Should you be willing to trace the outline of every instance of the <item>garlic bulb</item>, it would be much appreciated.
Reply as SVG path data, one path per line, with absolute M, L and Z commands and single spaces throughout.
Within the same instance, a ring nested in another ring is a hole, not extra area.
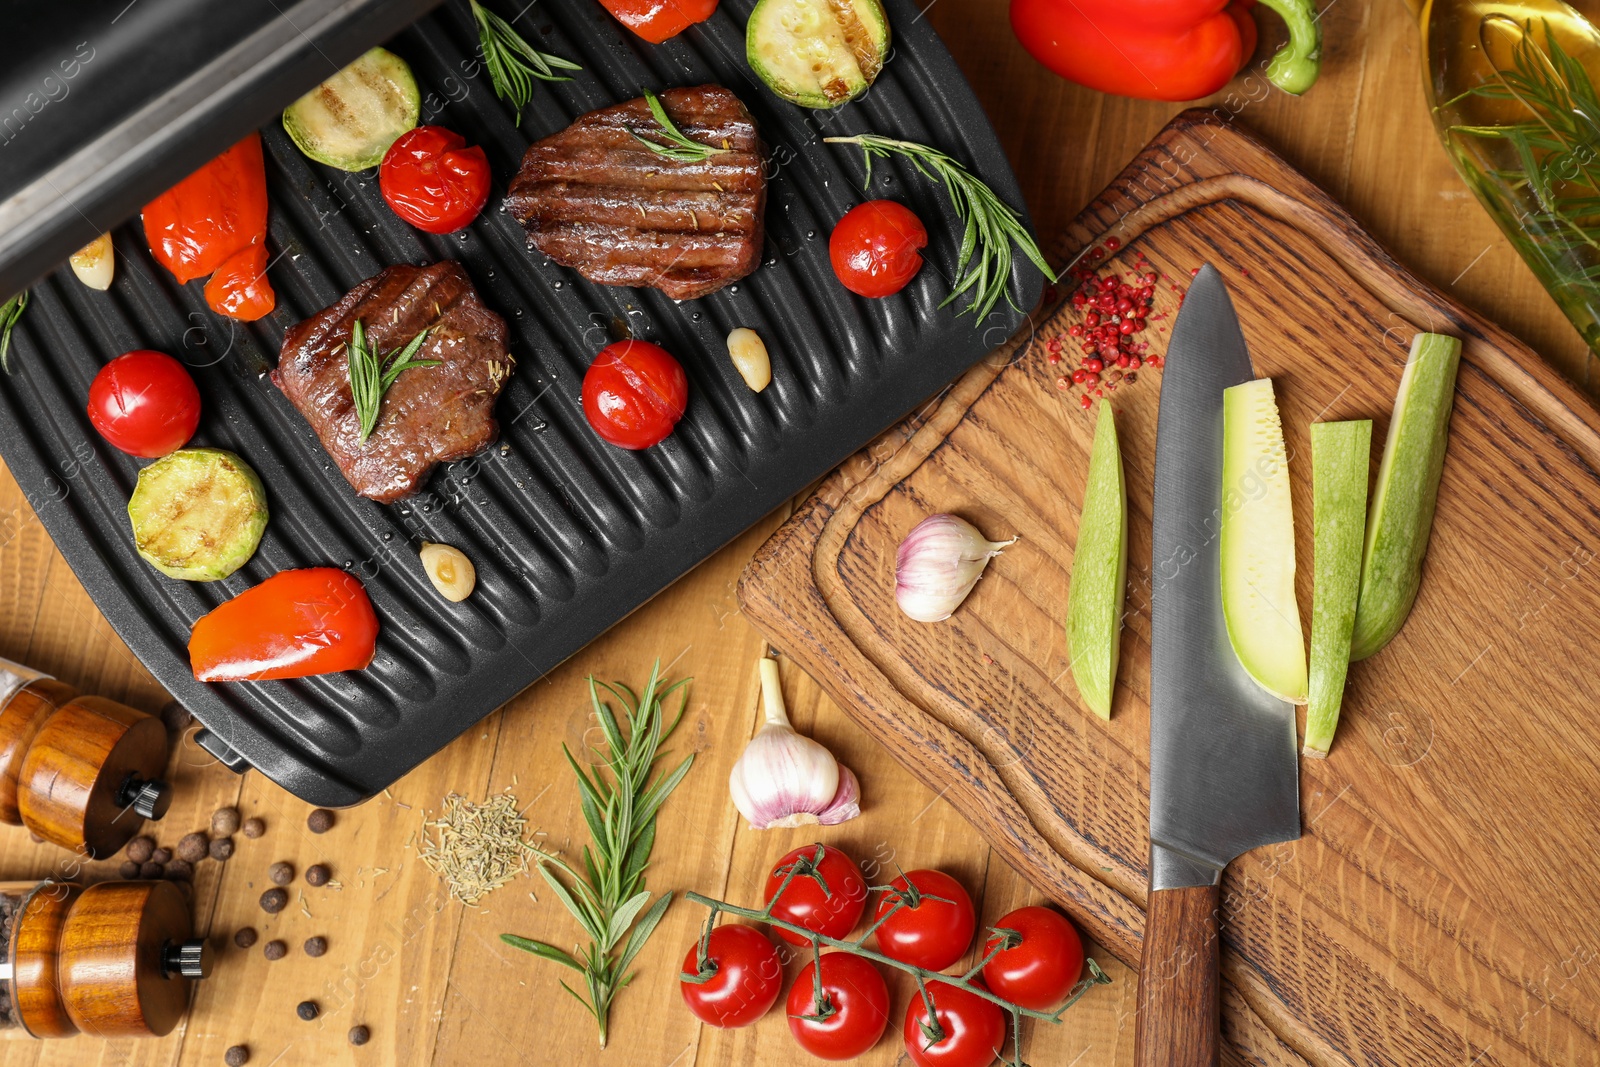
M 860 787 L 855 775 L 836 760 L 825 746 L 796 732 L 789 721 L 782 696 L 777 662 L 769 657 L 759 661 L 765 723 L 746 748 L 730 772 L 729 787 L 735 805 L 756 830 L 809 825 L 835 825 L 859 816 Z
M 896 569 L 896 599 L 903 613 L 916 621 L 934 622 L 946 619 L 956 610 L 974 586 L 990 559 L 1015 541 L 990 542 L 972 524 L 952 514 L 935 514 L 925 519 L 914 528 L 899 546 Z

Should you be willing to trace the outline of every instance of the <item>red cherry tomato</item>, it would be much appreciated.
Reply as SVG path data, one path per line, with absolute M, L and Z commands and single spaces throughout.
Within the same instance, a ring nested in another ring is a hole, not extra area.
M 869 961 L 846 952 L 834 952 L 821 956 L 822 1004 L 815 999 L 817 960 L 807 964 L 790 989 L 786 1005 L 790 1030 L 801 1047 L 815 1056 L 828 1060 L 852 1059 L 868 1051 L 878 1042 L 887 1027 L 890 1003 L 886 983 L 880 972 Z
M 815 844 L 795 849 L 780 858 L 767 879 L 765 895 L 775 917 L 828 937 L 842 939 L 856 927 L 864 911 L 868 894 L 867 885 L 856 862 L 839 849 Z M 810 943 L 807 938 L 775 927 L 773 933 L 792 944 L 804 946 Z M 795 874 L 779 896 L 779 891 L 791 871 Z
M 366 668 L 373 658 L 379 623 L 367 593 L 356 577 L 336 568 L 319 567 L 283 571 L 214 608 L 194 624 L 188 646 L 195 678 L 204 682 L 247 681 L 292 678 Z
M 1006 1017 L 999 1006 L 959 987 L 936 981 L 927 984 L 934 1003 L 937 1025 L 930 1024 L 924 998 L 913 994 L 903 1026 L 903 1034 L 908 1054 L 917 1067 L 987 1067 L 998 1057 L 1006 1039 Z
M 669 436 L 687 408 L 688 382 L 681 365 L 664 348 L 645 341 L 629 340 L 610 344 L 599 353 L 585 375 L 582 390 L 583 407 L 589 424 L 601 438 L 618 447 L 637 450 L 651 447 Z
M 91 383 L 87 411 L 92 424 L 109 443 L 127 454 L 145 458 L 158 458 L 180 448 L 192 438 L 200 419 L 201 397 L 193 379 L 180 361 L 154 350 L 136 350 L 118 357 L 102 367 Z
M 848 290 L 865 297 L 878 298 L 892 295 L 905 287 L 918 272 L 924 260 L 918 252 L 928 244 L 927 230 L 916 215 L 901 204 L 887 200 L 874 200 L 858 205 L 843 216 L 833 229 L 829 242 L 830 257 L 835 274 Z
M 976 916 L 970 896 L 959 882 L 943 872 L 931 870 L 912 870 L 891 882 L 891 891 L 879 899 L 873 919 L 882 921 L 875 932 L 879 948 L 887 956 L 928 970 L 939 971 L 953 964 L 965 954 L 972 941 L 976 926 Z
M 387 150 L 380 167 L 379 179 L 382 196 L 399 218 L 424 231 L 436 234 L 450 233 L 467 226 L 479 213 L 489 197 L 491 170 L 481 146 L 468 147 L 463 136 L 439 126 L 420 126 L 400 136 Z
M 683 999 L 693 1014 L 706 1023 L 723 1028 L 744 1027 L 762 1017 L 777 1000 L 782 986 L 783 968 L 776 949 L 770 940 L 752 927 L 736 924 L 720 926 L 712 930 L 707 947 L 708 968 L 713 974 L 704 982 L 680 980 Z M 699 946 L 697 942 L 686 955 L 682 971 L 686 976 L 699 974 Z
M 993 925 L 996 929 L 1016 931 L 1021 937 L 1020 943 L 999 952 L 984 967 L 983 975 L 988 988 L 1009 1001 L 1034 1010 L 1049 1011 L 1059 1006 L 1078 982 L 1084 963 L 1084 953 L 1080 936 L 1070 921 L 1053 910 L 1039 906 L 1029 906 L 1010 912 Z M 1001 940 L 993 935 L 985 946 L 984 955 L 988 955 Z

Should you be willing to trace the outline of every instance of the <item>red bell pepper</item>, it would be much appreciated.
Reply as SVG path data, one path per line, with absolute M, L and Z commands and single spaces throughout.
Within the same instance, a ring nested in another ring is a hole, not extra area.
M 600 0 L 604 7 L 621 23 L 643 39 L 654 44 L 662 43 L 692 25 L 708 19 L 716 10 L 719 0 Z
M 362 585 L 354 576 L 335 568 L 321 567 L 283 571 L 216 607 L 194 624 L 189 644 L 192 669 L 197 680 L 210 682 L 282 679 L 366 668 L 373 658 L 379 620 Z
M 1219 91 L 1252 58 L 1258 34 L 1250 10 L 1254 0 L 1010 0 L 1010 17 L 1017 39 L 1039 61 L 1063 77 L 1096 90 L 1130 97 L 1171 101 L 1190 101 Z M 1304 93 L 1317 80 L 1322 32 L 1312 0 L 1260 0 L 1286 20 L 1291 38 L 1265 69 L 1269 80 L 1291 94 Z
M 266 277 L 267 192 L 260 134 L 253 132 L 148 204 L 142 213 L 146 237 L 154 257 L 182 283 L 214 274 L 204 291 L 208 303 L 216 312 L 243 321 L 253 321 L 271 312 L 276 298 Z

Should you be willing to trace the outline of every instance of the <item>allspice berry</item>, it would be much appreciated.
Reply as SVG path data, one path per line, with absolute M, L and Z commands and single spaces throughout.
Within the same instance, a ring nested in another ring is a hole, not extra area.
M 307 955 L 314 958 L 323 956 L 327 950 L 327 941 L 325 937 L 319 936 L 314 936 L 304 941 L 304 950 Z
M 200 832 L 192 832 L 181 838 L 175 850 L 177 857 L 190 863 L 196 863 L 204 859 L 207 853 L 208 843 L 206 835 Z
M 153 850 L 150 857 L 152 861 L 158 864 L 164 864 L 170 861 L 173 857 L 173 853 L 171 849 L 164 847 L 158 847 Z
M 296 1012 L 300 1019 L 307 1021 L 311 1021 L 317 1018 L 319 1014 L 319 1007 L 316 1002 L 310 1000 L 306 1000 L 297 1005 Z
M 161 878 L 164 869 L 163 864 L 152 861 L 147 861 L 140 865 L 138 875 L 141 880 L 155 880 Z
M 311 832 L 319 834 L 324 833 L 331 828 L 334 822 L 334 813 L 326 808 L 317 808 L 312 811 L 308 817 L 307 824 Z
M 331 872 L 326 865 L 319 863 L 307 868 L 305 875 L 306 882 L 313 887 L 319 887 L 324 885 L 330 880 Z
M 242 827 L 243 832 L 246 837 L 250 839 L 259 839 L 265 832 L 266 827 L 264 821 L 258 817 L 252 817 L 245 820 Z
M 264 955 L 267 960 L 272 961 L 282 960 L 287 954 L 287 946 L 285 942 L 281 940 L 273 940 L 266 943 L 264 947 Z
M 213 834 L 222 837 L 229 837 L 239 831 L 241 823 L 239 811 L 233 807 L 225 807 L 216 810 L 212 815 L 211 824 Z
M 348 1040 L 351 1045 L 356 1046 L 361 1046 L 366 1044 L 370 1038 L 370 1029 L 365 1025 L 358 1025 L 351 1028 L 348 1033 Z
M 119 868 L 119 873 L 120 877 L 126 880 L 133 880 L 139 878 L 140 868 L 140 864 L 130 859 L 122 863 Z
M 231 858 L 234 852 L 234 843 L 232 837 L 219 837 L 209 841 L 209 853 L 212 859 L 219 861 L 225 861 Z
M 283 888 L 273 888 L 262 893 L 259 903 L 262 909 L 269 914 L 275 914 L 282 911 L 288 901 L 288 894 Z
M 293 867 L 289 862 L 279 861 L 269 867 L 268 876 L 275 886 L 285 886 L 293 881 L 295 872 Z
M 235 934 L 233 939 L 236 946 L 242 949 L 247 949 L 251 947 L 257 942 L 258 934 L 254 928 L 246 926 L 239 929 Z
M 250 1053 L 247 1047 L 242 1045 L 236 1045 L 228 1048 L 225 1053 L 224 1060 L 227 1067 L 242 1067 L 250 1060 Z
M 159 716 L 166 728 L 170 737 L 175 739 L 183 733 L 192 722 L 192 715 L 185 707 L 176 700 L 171 700 L 159 711 Z
M 193 864 L 181 858 L 176 858 L 164 865 L 164 875 L 168 880 L 184 882 L 192 880 L 194 871 Z
M 125 848 L 125 854 L 128 860 L 141 864 L 150 860 L 155 847 L 153 839 L 146 835 L 139 835 L 130 840 Z

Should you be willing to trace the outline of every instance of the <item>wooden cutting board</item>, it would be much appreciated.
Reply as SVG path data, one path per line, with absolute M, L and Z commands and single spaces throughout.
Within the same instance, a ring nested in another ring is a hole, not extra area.
M 1526 347 L 1406 272 L 1328 197 L 1247 134 L 1195 110 L 1169 125 L 1073 225 L 1079 249 L 1114 235 L 1123 243 L 1105 269 L 1130 270 L 1138 253 L 1177 281 L 1208 260 L 1228 279 L 1258 374 L 1276 379 L 1294 479 L 1300 602 L 1308 631 L 1312 588 L 1308 424 L 1317 419 L 1373 418 L 1375 468 L 1410 337 L 1422 328 L 1465 339 L 1451 438 L 1422 591 L 1403 633 L 1376 657 L 1355 665 L 1331 758 L 1302 761 L 1303 839 L 1254 851 L 1230 867 L 1224 882 L 1224 1030 L 1235 1064 L 1572 1065 L 1600 1063 L 1600 679 L 1600 415 Z M 1057 388 L 1044 343 L 1079 319 L 1069 306 L 1036 314 L 1037 324 L 838 470 L 754 558 L 739 596 L 749 618 L 820 680 L 861 725 L 972 820 L 1014 865 L 1130 966 L 1139 958 L 1147 872 L 1150 519 L 1159 374 L 1147 370 L 1113 393 L 1133 512 L 1127 622 L 1113 720 L 1096 720 L 1077 697 L 1062 624 L 1093 420 Z M 892 601 L 895 547 L 916 521 L 937 510 L 962 514 L 995 539 L 1017 536 L 951 621 L 927 626 L 904 619 Z M 1163 281 L 1155 310 L 1169 329 L 1178 295 Z M 894 802 L 865 781 L 866 811 Z

